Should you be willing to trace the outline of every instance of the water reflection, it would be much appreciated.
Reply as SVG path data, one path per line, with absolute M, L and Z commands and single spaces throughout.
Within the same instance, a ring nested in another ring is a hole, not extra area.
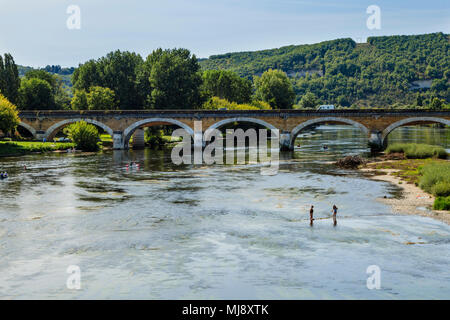
M 389 134 L 388 139 L 389 144 L 398 142 L 419 143 L 424 143 L 434 145 L 439 145 L 443 146 L 448 149 L 450 147 L 449 143 L 450 139 L 450 130 L 444 128 L 440 125 L 433 125 L 429 126 L 409 126 L 403 127 L 396 129 Z

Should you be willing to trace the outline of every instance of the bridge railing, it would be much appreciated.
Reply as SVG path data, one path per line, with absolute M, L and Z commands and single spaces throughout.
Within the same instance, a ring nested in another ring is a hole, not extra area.
M 380 116 L 387 115 L 415 115 L 424 116 L 439 115 L 450 116 L 450 110 L 409 109 L 396 110 L 390 109 L 369 109 L 329 110 L 301 110 L 297 109 L 277 110 L 203 110 L 197 109 L 189 110 L 184 110 L 82 110 L 78 111 L 74 110 L 38 110 L 20 111 L 19 117 L 27 118 L 46 117 L 55 117 L 59 118 L 63 117 L 84 116 L 88 117 L 129 116 L 144 117 L 148 116 L 167 115 L 188 117 L 203 116 L 211 117 L 212 116 L 228 116 L 235 115 L 240 116 L 250 114 L 264 116 L 303 116 L 348 115 L 359 115 L 363 116 L 375 114 Z

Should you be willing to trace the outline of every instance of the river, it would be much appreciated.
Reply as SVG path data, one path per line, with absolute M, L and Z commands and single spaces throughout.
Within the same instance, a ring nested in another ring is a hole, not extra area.
M 449 299 L 450 292 L 450 226 L 434 219 L 418 216 L 393 214 L 390 207 L 375 200 L 385 195 L 389 197 L 400 196 L 398 187 L 382 182 L 369 180 L 356 171 L 336 169 L 330 162 L 347 154 L 368 154 L 367 141 L 358 131 L 346 126 L 320 126 L 301 135 L 297 140 L 301 147 L 290 153 L 282 153 L 278 175 L 262 176 L 258 165 L 175 166 L 170 160 L 170 151 L 137 150 L 106 152 L 97 155 L 49 154 L 0 159 L 0 170 L 9 171 L 10 178 L 0 182 L 0 298 L 89 299 L 346 299 Z M 450 135 L 443 128 L 405 127 L 393 131 L 390 141 L 439 143 L 449 149 Z M 81 274 L 81 290 L 66 288 L 67 268 L 72 265 L 79 266 Z M 366 284 L 369 275 L 366 271 L 371 264 L 380 268 L 380 289 L 369 290 Z M 337 226 L 333 226 L 330 216 L 333 203 L 339 207 Z M 309 224 L 309 206 L 315 205 L 315 222 L 313 228 Z M 141 169 L 126 170 L 125 163 L 138 160 Z M 327 144 L 330 149 L 323 151 L 322 144 Z

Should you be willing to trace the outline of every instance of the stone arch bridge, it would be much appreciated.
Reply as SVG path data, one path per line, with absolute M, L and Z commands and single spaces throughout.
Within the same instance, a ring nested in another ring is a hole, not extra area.
M 293 110 L 242 110 L 237 111 L 199 110 L 155 110 L 123 111 L 24 111 L 19 114 L 21 121 L 20 126 L 27 130 L 37 139 L 44 139 L 51 140 L 61 129 L 69 124 L 82 120 L 96 125 L 112 136 L 114 149 L 125 149 L 129 147 L 129 140 L 134 134 L 133 145 L 143 144 L 143 132 L 142 128 L 146 126 L 167 124 L 179 126 L 194 137 L 194 121 L 201 121 L 203 133 L 209 128 L 219 128 L 227 123 L 242 122 L 251 123 L 271 129 L 278 129 L 280 133 L 280 144 L 282 150 L 293 150 L 295 138 L 302 130 L 315 125 L 327 123 L 346 124 L 351 125 L 361 130 L 368 138 L 369 145 L 374 148 L 383 149 L 386 143 L 389 133 L 399 127 L 407 125 L 438 123 L 450 126 L 450 111 L 420 110 L 394 110 L 368 109 L 366 110 L 321 110 L 315 111 Z

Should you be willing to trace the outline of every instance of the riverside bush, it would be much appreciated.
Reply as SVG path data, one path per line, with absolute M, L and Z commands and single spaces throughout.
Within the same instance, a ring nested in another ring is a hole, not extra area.
M 419 180 L 419 187 L 426 191 L 426 192 L 431 193 L 436 196 L 450 196 L 450 163 L 443 162 L 441 163 L 430 163 L 423 166 L 420 170 L 421 176 Z
M 437 146 L 424 144 L 408 143 L 394 143 L 396 144 L 389 145 L 386 151 L 388 154 L 395 153 L 404 153 L 405 157 L 411 159 L 418 159 L 433 158 L 437 158 L 446 159 L 448 155 L 444 148 Z
M 268 110 L 272 109 L 270 105 L 266 102 L 262 101 L 254 101 L 250 103 L 239 104 L 235 102 L 231 102 L 225 99 L 222 99 L 218 97 L 211 97 L 208 101 L 204 103 L 203 108 L 209 110 L 219 110 L 223 109 L 230 110 Z
M 439 196 L 450 196 L 450 181 L 440 181 L 433 186 L 432 191 L 434 195 Z
M 99 132 L 95 126 L 84 121 L 80 121 L 70 125 L 63 130 L 68 136 L 70 140 L 74 142 L 77 147 L 78 148 L 84 151 L 96 151 L 100 148 L 101 144 L 99 141 Z
M 0 130 L 6 135 L 9 133 L 13 133 L 20 122 L 17 107 L 13 104 L 4 96 L 0 92 Z
M 446 196 L 448 197 L 437 197 L 435 200 L 433 207 L 433 209 L 438 210 L 450 210 L 450 196 Z

